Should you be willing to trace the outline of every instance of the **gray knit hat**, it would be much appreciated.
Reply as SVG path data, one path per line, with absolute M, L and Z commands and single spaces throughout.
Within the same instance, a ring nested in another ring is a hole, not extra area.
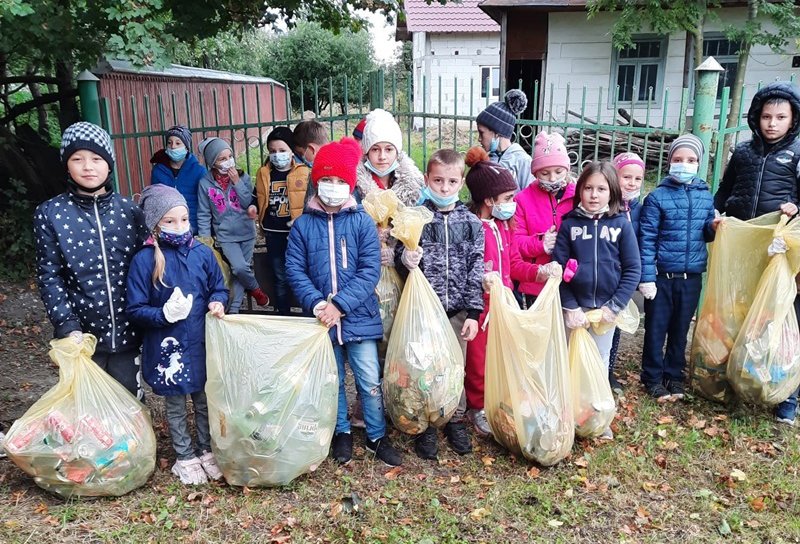
M 703 142 L 695 135 L 688 133 L 680 136 L 673 141 L 669 147 L 667 164 L 671 163 L 672 156 L 675 151 L 681 148 L 687 148 L 691 150 L 696 154 L 698 161 L 702 160 L 704 149 Z
M 114 170 L 115 155 L 109 134 L 101 127 L 89 122 L 79 122 L 71 125 L 64 131 L 61 142 L 60 153 L 63 164 L 66 165 L 68 160 L 71 155 L 80 150 L 89 150 L 101 156 L 108 163 L 110 171 Z
M 217 159 L 222 152 L 227 149 L 232 151 L 231 146 L 225 141 L 217 137 L 209 137 L 200 142 L 198 149 L 203 156 L 206 167 L 210 170 L 214 165 Z
M 191 152 L 191 146 L 192 142 L 191 133 L 187 127 L 182 125 L 176 125 L 169 128 L 165 133 L 165 138 L 167 139 L 170 137 L 174 136 L 179 138 L 186 148 L 188 152 Z
M 502 102 L 495 102 L 487 106 L 483 111 L 479 113 L 476 120 L 478 124 L 485 126 L 497 134 L 502 137 L 509 138 L 512 136 L 518 115 L 525 111 L 527 104 L 527 98 L 524 92 L 517 89 L 513 89 L 507 92 Z
M 188 209 L 187 203 L 184 197 L 177 189 L 161 184 L 149 185 L 143 189 L 139 203 L 140 207 L 143 209 L 146 227 L 152 232 L 166 213 L 174 207 L 182 206 Z

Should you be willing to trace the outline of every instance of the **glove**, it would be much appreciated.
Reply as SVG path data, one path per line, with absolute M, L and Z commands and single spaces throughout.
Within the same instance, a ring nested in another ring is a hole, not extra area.
M 779 236 L 774 238 L 769 246 L 767 251 L 769 258 L 777 254 L 782 254 L 787 252 L 788 247 L 783 237 Z
M 80 331 L 73 331 L 67 336 L 70 338 L 77 344 L 81 344 L 83 340 L 83 333 Z
M 418 267 L 423 255 L 423 251 L 422 247 L 417 248 L 419 249 L 413 251 L 408 249 L 404 249 L 401 258 L 401 262 L 410 270 Z
M 394 256 L 395 254 L 393 249 L 388 247 L 383 247 L 381 250 L 381 265 L 386 266 L 395 266 Z
M 314 306 L 312 312 L 315 317 L 318 318 L 323 309 L 326 307 L 327 303 L 326 301 L 321 301 Z
M 587 319 L 585 314 L 582 309 L 578 308 L 573 310 L 564 310 L 566 327 L 570 329 L 585 328 L 589 327 L 589 322 Z
M 543 235 L 543 244 L 545 253 L 549 255 L 551 254 L 554 248 L 556 241 L 557 233 L 554 225 Z
M 556 262 L 551 262 L 539 266 L 535 280 L 538 284 L 546 281 L 550 278 L 561 278 L 563 271 L 560 264 Z
M 502 283 L 501 275 L 497 272 L 489 272 L 483 275 L 482 283 L 484 292 L 488 293 L 494 283 Z
M 602 318 L 601 322 L 606 323 L 614 323 L 617 318 L 617 314 L 607 306 L 602 306 L 601 311 L 602 309 Z
M 188 297 L 184 296 L 180 288 L 176 287 L 168 300 L 163 307 L 162 310 L 166 319 L 170 323 L 175 323 L 188 317 L 192 307 L 193 299 L 193 295 L 189 293 Z
M 655 282 L 646 282 L 639 285 L 638 289 L 641 293 L 645 299 L 651 300 L 654 299 L 657 293 L 657 288 Z
M 387 227 L 378 227 L 378 234 L 379 240 L 383 245 L 387 242 L 391 228 Z

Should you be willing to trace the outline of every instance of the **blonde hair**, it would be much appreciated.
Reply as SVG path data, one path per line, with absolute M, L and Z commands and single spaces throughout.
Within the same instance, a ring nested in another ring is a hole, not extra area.
M 439 164 L 445 166 L 458 166 L 463 173 L 465 166 L 465 161 L 462 154 L 453 149 L 440 149 L 432 154 L 428 161 L 427 165 L 426 172 L 430 172 L 431 166 L 434 164 Z
M 152 275 L 152 280 L 154 287 L 158 287 L 159 282 L 163 287 L 168 287 L 166 283 L 163 280 L 165 269 L 165 257 L 159 246 L 158 241 L 159 228 L 155 227 L 152 238 L 154 250 L 154 267 Z

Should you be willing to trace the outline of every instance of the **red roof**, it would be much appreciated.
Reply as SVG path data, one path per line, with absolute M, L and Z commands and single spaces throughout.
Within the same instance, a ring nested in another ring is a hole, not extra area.
M 409 32 L 499 32 L 501 27 L 477 6 L 481 0 L 464 0 L 459 3 L 449 2 L 444 5 L 435 0 L 429 4 L 424 0 L 404 0 L 404 10 L 406 14 L 407 27 Z

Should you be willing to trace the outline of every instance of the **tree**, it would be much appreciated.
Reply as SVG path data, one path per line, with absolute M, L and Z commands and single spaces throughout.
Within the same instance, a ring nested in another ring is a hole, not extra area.
M 181 44 L 176 48 L 173 58 L 176 63 L 185 65 L 232 72 L 256 76 L 264 76 L 263 67 L 272 37 L 262 29 L 251 29 L 243 32 L 233 31 L 222 32 L 214 36 L 190 43 Z

